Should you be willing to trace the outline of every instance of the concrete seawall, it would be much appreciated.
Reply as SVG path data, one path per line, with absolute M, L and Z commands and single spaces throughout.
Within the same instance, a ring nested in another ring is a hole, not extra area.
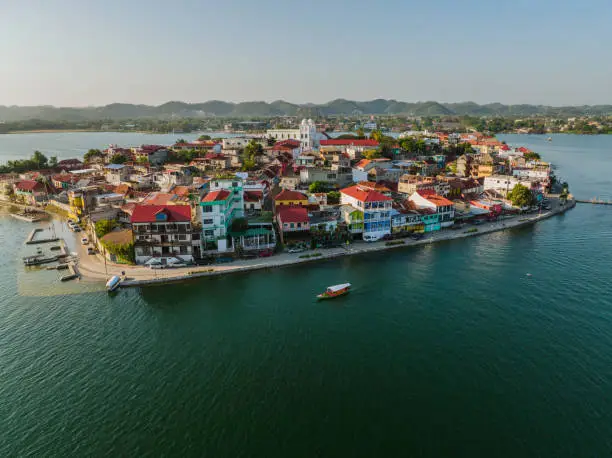
M 389 246 L 382 242 L 361 245 L 354 247 L 319 251 L 320 256 L 305 258 L 294 257 L 290 259 L 277 260 L 272 257 L 253 264 L 240 266 L 211 266 L 200 271 L 193 269 L 183 269 L 176 271 L 176 275 L 143 279 L 126 280 L 121 283 L 121 287 L 134 287 L 184 281 L 197 278 L 224 275 L 290 266 L 368 253 L 419 246 L 446 241 L 487 234 L 504 230 L 531 225 L 567 211 L 575 207 L 576 202 L 570 199 L 565 206 L 556 205 L 555 209 L 534 217 L 515 217 L 494 223 L 489 223 L 476 227 L 477 231 L 471 232 L 461 230 L 432 233 L 430 237 L 416 241 L 409 239 L 405 239 L 403 244 Z

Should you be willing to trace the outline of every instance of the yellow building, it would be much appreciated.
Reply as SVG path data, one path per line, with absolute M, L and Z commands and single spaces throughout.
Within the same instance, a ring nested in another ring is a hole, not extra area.
M 284 189 L 274 198 L 275 208 L 277 208 L 280 206 L 308 206 L 308 197 L 304 194 L 297 191 L 293 191 Z

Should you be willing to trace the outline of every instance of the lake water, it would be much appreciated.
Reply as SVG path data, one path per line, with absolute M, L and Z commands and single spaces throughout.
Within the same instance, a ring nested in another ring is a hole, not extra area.
M 429 246 L 329 261 L 306 266 L 123 291 L 111 297 L 90 283 L 62 285 L 38 272 L 26 272 L 18 262 L 30 224 L 0 216 L 0 289 L 0 456 L 12 456 L 357 457 L 392 456 L 546 457 L 607 456 L 612 455 L 612 296 L 609 281 L 612 275 L 612 207 L 580 205 L 572 211 L 530 227 Z M 612 137 L 555 137 L 551 145 L 538 138 L 504 137 L 508 142 L 521 141 L 559 165 L 557 173 L 570 181 L 571 190 L 589 197 L 610 188 Z M 356 286 L 349 296 L 317 304 L 313 296 L 328 285 L 348 281 Z

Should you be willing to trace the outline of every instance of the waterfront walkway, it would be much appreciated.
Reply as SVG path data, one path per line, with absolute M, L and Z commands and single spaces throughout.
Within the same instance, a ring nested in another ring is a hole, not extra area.
M 283 253 L 271 257 L 248 260 L 238 260 L 228 264 L 205 266 L 195 266 L 183 268 L 156 270 L 140 266 L 128 266 L 106 263 L 101 256 L 87 255 L 85 248 L 79 244 L 79 270 L 84 279 L 105 280 L 110 276 L 126 273 L 126 280 L 122 283 L 123 287 L 180 281 L 207 276 L 211 276 L 281 267 L 322 260 L 386 250 L 416 246 L 490 233 L 512 228 L 529 225 L 567 211 L 575 206 L 575 200 L 569 200 L 564 206 L 560 205 L 559 199 L 550 196 L 551 210 L 537 214 L 521 215 L 477 226 L 467 225 L 461 230 L 445 230 L 426 234 L 422 240 L 402 239 L 404 244 L 388 246 L 385 241 L 371 243 L 357 242 L 345 247 L 330 249 L 321 249 L 297 254 Z M 299 257 L 307 254 L 312 257 L 307 258 Z M 313 257 L 313 253 L 320 253 L 320 256 Z

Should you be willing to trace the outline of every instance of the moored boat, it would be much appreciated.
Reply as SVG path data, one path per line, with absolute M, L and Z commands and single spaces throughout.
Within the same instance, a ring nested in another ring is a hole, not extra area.
M 340 296 L 347 294 L 350 290 L 351 284 L 346 282 L 345 284 L 341 284 L 337 285 L 329 286 L 324 293 L 317 295 L 317 299 L 321 300 L 334 298 Z
M 112 292 L 113 291 L 119 287 L 121 281 L 121 277 L 117 275 L 116 275 L 112 277 L 111 277 L 106 284 L 106 288 L 108 292 Z

